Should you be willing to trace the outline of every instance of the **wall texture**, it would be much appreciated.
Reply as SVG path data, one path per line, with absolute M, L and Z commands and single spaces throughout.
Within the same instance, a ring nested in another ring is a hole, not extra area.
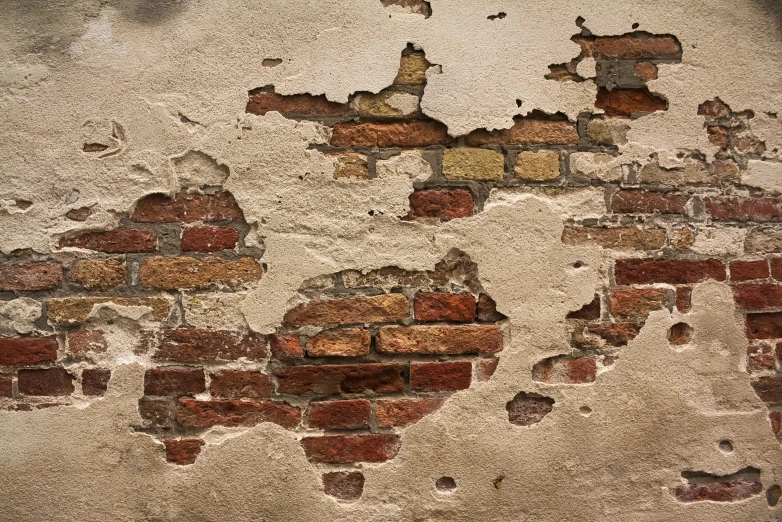
M 0 519 L 32 521 L 404 520 L 427 521 L 487 520 L 770 521 L 782 519 L 782 10 L 773 0 L 606 2 L 392 0 L 227 2 L 126 0 L 9 1 L 0 26 Z

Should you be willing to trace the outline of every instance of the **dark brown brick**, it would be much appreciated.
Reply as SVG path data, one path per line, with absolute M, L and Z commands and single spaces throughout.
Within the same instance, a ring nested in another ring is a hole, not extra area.
M 185 228 L 182 233 L 181 248 L 183 252 L 216 252 L 227 249 L 232 249 L 236 247 L 238 240 L 238 233 L 236 229 L 229 227 L 213 227 L 205 226 L 203 227 L 195 227 Z
M 341 147 L 377 147 L 381 148 L 398 147 L 406 148 L 413 147 L 424 147 L 432 145 L 446 145 L 451 143 L 455 140 L 448 135 L 446 126 L 439 122 L 433 121 L 408 121 L 404 122 L 384 123 L 339 123 L 334 126 L 330 145 Z
M 698 115 L 702 115 L 712 119 L 718 119 L 729 116 L 732 113 L 729 107 L 717 97 L 713 100 L 703 102 L 698 106 L 697 113 Z
M 507 319 L 507 316 L 497 311 L 496 303 L 488 294 L 481 293 L 479 296 L 477 306 L 477 320 L 481 322 L 495 322 Z
M 539 423 L 543 418 L 551 412 L 555 403 L 554 399 L 533 393 L 519 392 L 513 399 L 506 404 L 509 422 L 516 425 L 524 426 L 528 426 Z
M 396 322 L 409 317 L 409 302 L 403 294 L 388 294 L 368 297 L 355 297 L 313 301 L 298 306 L 286 313 L 283 319 L 284 323 L 292 326 L 358 324 L 384 322 Z
M 266 401 L 257 403 L 251 402 L 223 400 L 201 401 L 183 398 L 178 400 L 176 419 L 182 426 L 196 428 L 207 428 L 218 425 L 230 427 L 250 427 L 265 422 L 275 423 L 287 429 L 292 429 L 299 425 L 301 418 L 300 410 L 286 403 Z
M 667 102 L 663 99 L 654 95 L 645 89 L 617 89 L 609 90 L 605 88 L 599 88 L 594 106 L 604 110 L 606 116 L 629 116 L 636 113 L 648 113 L 667 110 Z
M 417 422 L 426 416 L 438 410 L 445 403 L 444 399 L 393 399 L 391 400 L 380 400 L 375 402 L 375 414 L 378 426 L 387 428 L 399 426 L 408 426 Z
M 782 258 L 774 258 L 770 260 L 771 274 L 774 279 L 778 281 L 782 281 Z
M 191 329 L 163 329 L 159 330 L 146 331 L 141 335 L 142 342 L 149 352 L 154 352 L 153 359 L 183 362 L 211 360 L 236 360 L 242 358 L 253 360 L 263 359 L 267 355 L 264 337 L 254 333 L 245 334 L 238 332 L 223 330 Z
M 27 369 L 19 370 L 18 375 L 18 387 L 19 391 L 22 395 L 45 396 L 65 396 L 70 395 L 74 392 L 73 376 L 62 368 L 51 368 L 49 369 Z
M 768 308 L 777 308 L 782 307 L 782 285 L 771 284 L 767 283 L 759 284 L 745 284 L 733 286 L 732 289 L 735 301 L 739 307 L 748 310 L 760 310 Z
M 613 195 L 611 200 L 612 210 L 615 213 L 638 213 L 649 214 L 653 213 L 670 214 L 684 214 L 686 211 L 685 207 L 689 199 L 687 195 L 656 192 L 651 192 L 639 190 L 620 190 Z
M 159 396 L 196 394 L 206 391 L 204 371 L 200 368 L 178 367 L 162 367 L 158 368 L 148 369 L 145 374 L 144 385 L 144 391 L 145 395 Z
M 8 263 L 0 264 L 0 291 L 30 291 L 52 289 L 57 288 L 62 280 L 62 268 L 60 264 L 52 261 L 43 261 L 18 264 L 12 264 Z
M 0 397 L 13 397 L 12 390 L 12 382 L 13 378 L 10 376 L 0 375 Z
M 636 337 L 640 331 L 640 326 L 633 323 L 619 322 L 621 323 L 601 323 L 588 326 L 588 331 L 599 336 L 612 346 L 625 346 L 628 342 Z
M 162 194 L 153 194 L 140 200 L 137 204 L 131 219 L 136 222 L 147 223 L 170 222 L 184 222 L 189 223 L 199 221 L 208 222 L 243 219 L 243 214 L 232 195 L 226 191 L 213 195 L 189 194 L 178 194 L 171 198 Z
M 414 313 L 416 321 L 429 322 L 437 322 L 441 321 L 450 322 L 471 322 L 475 320 L 476 310 L 476 302 L 474 297 L 469 294 L 458 294 L 440 293 L 418 292 L 414 298 Z
M 166 461 L 173 464 L 182 465 L 189 465 L 194 463 L 201 451 L 201 447 L 205 445 L 204 440 L 197 438 L 190 438 L 177 440 L 171 439 L 163 440 L 166 452 Z
M 782 338 L 782 312 L 774 313 L 751 313 L 746 315 L 746 334 L 749 339 L 767 339 Z
M 691 305 L 691 299 L 692 287 L 680 286 L 676 288 L 676 306 L 677 310 L 683 313 L 689 312 Z
M 479 129 L 472 132 L 464 138 L 467 146 L 493 145 L 539 145 L 543 144 L 552 145 L 577 145 L 579 138 L 575 124 L 565 120 L 548 120 L 525 118 L 514 118 L 514 125 L 509 129 L 490 131 Z
M 365 480 L 363 474 L 359 472 L 346 472 L 335 472 L 323 473 L 322 478 L 324 489 L 324 493 L 330 496 L 343 500 L 355 500 L 361 497 Z
M 322 402 L 311 402 L 308 411 L 308 424 L 310 428 L 325 429 L 355 429 L 368 428 L 370 424 L 370 405 L 369 401 L 361 399 L 345 400 Z
M 589 303 L 585 305 L 579 310 L 568 313 L 566 317 L 568 319 L 591 320 L 596 320 L 601 318 L 601 303 L 599 295 L 595 294 L 593 300 Z
M 612 290 L 609 299 L 609 304 L 612 314 L 619 316 L 646 316 L 652 311 L 664 308 L 668 301 L 668 290 L 664 289 L 630 289 L 626 290 Z
M 725 266 L 721 261 L 714 259 L 700 261 L 692 260 L 681 260 L 623 259 L 616 261 L 614 273 L 617 284 L 622 285 L 663 283 L 674 284 L 690 284 L 712 279 L 719 281 L 724 281 L 726 277 Z
M 469 388 L 471 383 L 472 365 L 470 361 L 454 361 L 452 362 L 417 363 L 411 363 L 410 374 L 410 382 L 411 388 L 415 391 L 429 392 L 462 390 Z
M 438 218 L 442 221 L 448 221 L 452 219 L 472 216 L 474 212 L 472 194 L 466 189 L 440 189 L 438 190 L 424 190 L 413 192 L 409 197 L 410 209 L 406 219 L 429 218 Z
M 32 365 L 42 363 L 55 361 L 57 357 L 58 342 L 53 338 L 0 338 L 0 366 Z
M 376 337 L 377 351 L 381 353 L 456 354 L 481 353 L 495 353 L 503 350 L 503 341 L 502 332 L 499 327 L 491 325 L 482 325 L 478 326 L 467 325 L 463 326 L 418 326 L 402 327 L 392 326 L 380 328 Z
M 301 344 L 299 335 L 274 334 L 269 337 L 272 357 L 279 360 L 292 360 L 304 358 L 304 351 Z
M 107 390 L 108 385 L 111 375 L 111 370 L 97 368 L 99 369 L 84 369 L 82 373 L 82 391 L 84 395 L 93 396 L 103 396 Z
M 774 375 L 770 376 L 764 376 L 760 377 L 756 380 L 752 381 L 752 385 L 759 398 L 765 402 L 770 403 L 778 403 L 782 402 L 782 375 Z
M 99 232 L 90 232 L 73 237 L 63 238 L 59 241 L 59 248 L 77 248 L 110 253 L 141 253 L 154 252 L 157 247 L 157 235 L 153 230 L 133 229 L 116 229 L 111 231 Z
M 340 435 L 316 437 L 306 437 L 301 440 L 306 456 L 310 462 L 341 464 L 357 462 L 382 462 L 393 459 L 397 454 L 400 444 L 398 435 L 384 434 L 366 434 L 364 435 Z
M 272 384 L 269 376 L 258 372 L 239 370 L 224 370 L 210 375 L 210 392 L 213 397 L 225 399 L 250 399 L 261 400 L 271 398 Z
M 346 393 L 360 393 L 368 391 L 379 393 L 387 393 L 400 392 L 404 390 L 404 381 L 402 376 L 405 366 L 401 364 L 380 363 L 378 364 L 328 365 L 314 366 L 298 366 L 283 368 L 276 371 L 276 375 L 278 384 L 277 391 L 281 393 L 300 395 L 310 392 L 322 395 L 326 395 Z
M 729 479 L 724 477 L 715 477 L 715 480 L 711 482 L 693 482 L 680 486 L 675 489 L 675 495 L 678 501 L 686 503 L 707 501 L 716 502 L 733 502 L 749 498 L 762 492 L 762 484 L 758 481 L 749 481 L 743 478 L 739 477 Z
M 675 59 L 680 57 L 682 50 L 676 38 L 670 35 L 651 35 L 646 32 L 613 36 L 597 36 L 592 45 L 592 55 L 596 58 L 629 58 Z
M 278 112 L 284 116 L 302 116 L 306 117 L 319 116 L 338 116 L 346 114 L 348 110 L 348 105 L 330 101 L 323 95 L 314 96 L 309 94 L 284 95 L 266 91 L 260 92 L 250 92 L 245 112 L 260 115 L 264 115 L 269 112 L 274 111 Z
M 138 400 L 138 407 L 139 413 L 142 419 L 142 426 L 149 428 L 171 429 L 174 425 L 176 414 L 176 401 L 172 398 L 153 398 L 145 397 Z
M 721 198 L 705 198 L 706 207 L 716 220 L 721 220 L 765 222 L 775 220 L 782 218 L 782 202 L 779 198 L 763 197 L 746 198 L 732 197 L 725 197 Z
M 89 353 L 103 353 L 107 350 L 108 346 L 102 330 L 78 330 L 67 333 L 67 347 L 69 352 L 73 355 L 74 359 L 79 360 L 87 358 Z
M 752 261 L 732 261 L 730 264 L 730 277 L 731 281 L 744 281 L 756 279 L 764 279 L 769 277 L 769 265 L 768 260 L 762 259 L 764 260 Z

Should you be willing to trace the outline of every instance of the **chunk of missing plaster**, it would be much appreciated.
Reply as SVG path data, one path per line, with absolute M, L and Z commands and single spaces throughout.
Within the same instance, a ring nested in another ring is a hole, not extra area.
M 513 399 L 506 404 L 509 422 L 516 425 L 525 426 L 530 426 L 538 423 L 547 415 L 552 411 L 555 402 L 552 398 L 543 396 L 533 393 L 519 392 Z
M 567 319 L 572 319 L 595 320 L 600 318 L 601 314 L 601 304 L 599 295 L 595 294 L 594 299 L 589 303 L 585 305 L 580 309 L 567 314 Z
M 759 494 L 762 490 L 762 484 L 760 480 L 760 470 L 753 467 L 746 467 L 730 475 L 718 476 L 703 472 L 683 471 L 680 476 L 688 482 L 675 489 L 675 495 L 678 501 L 686 503 L 707 501 L 718 502 L 733 502 L 743 500 Z
M 173 464 L 184 465 L 189 465 L 194 463 L 201 451 L 201 447 L 206 443 L 198 438 L 185 439 L 175 440 L 171 439 L 163 441 L 166 451 L 166 461 Z
M 422 15 L 426 18 L 430 17 L 432 13 L 430 2 L 419 0 L 380 0 L 383 7 L 391 8 L 397 12 Z
M 777 505 L 779 501 L 782 496 L 782 487 L 779 485 L 773 485 L 767 489 L 766 494 L 767 502 L 770 507 L 773 507 Z
M 360 498 L 362 494 L 365 480 L 363 474 L 359 472 L 332 472 L 322 474 L 322 479 L 324 487 L 324 493 L 339 499 L 348 501 Z
M 568 355 L 561 355 L 547 358 L 537 363 L 533 366 L 532 375 L 533 380 L 549 384 L 585 384 L 595 382 L 597 373 L 597 364 L 595 359 L 591 357 L 585 357 L 575 358 Z
M 283 59 L 273 58 L 275 59 L 269 58 L 267 58 L 262 60 L 262 65 L 263 67 L 272 68 L 282 64 Z
M 212 186 L 222 186 L 230 174 L 228 167 L 220 163 L 211 156 L 200 151 L 190 150 L 183 154 L 171 158 L 171 165 L 180 187 L 191 190 Z

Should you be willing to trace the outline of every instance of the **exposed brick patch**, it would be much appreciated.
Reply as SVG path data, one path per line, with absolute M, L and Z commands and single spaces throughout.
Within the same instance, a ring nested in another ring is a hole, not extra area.
M 297 366 L 282 368 L 276 372 L 278 384 L 277 392 L 287 394 L 299 395 L 309 392 L 325 395 L 344 393 L 361 393 L 367 391 L 373 391 L 377 393 L 387 393 L 400 392 L 404 390 L 404 382 L 402 375 L 405 366 L 401 364 L 379 363 L 375 364 L 305 366 Z
M 101 232 L 90 232 L 74 237 L 62 238 L 59 242 L 59 248 L 77 248 L 98 251 L 108 253 L 143 253 L 154 252 L 157 247 L 157 235 L 153 230 L 131 229 L 116 229 L 111 231 Z
M 334 126 L 331 141 L 332 146 L 349 147 L 378 147 L 382 148 L 395 147 L 409 148 L 414 147 L 424 147 L 432 145 L 447 145 L 453 142 L 453 138 L 448 135 L 446 126 L 441 123 L 433 121 L 407 121 L 405 122 L 381 123 L 339 123 Z
M 671 326 L 668 332 L 668 341 L 673 345 L 682 345 L 687 344 L 692 339 L 693 329 L 688 323 L 680 322 Z
M 601 303 L 599 295 L 595 294 L 594 299 L 585 305 L 579 310 L 568 313 L 566 317 L 567 319 L 598 320 L 601 316 Z
M 86 321 L 94 306 L 106 303 L 113 303 L 119 306 L 142 306 L 151 308 L 150 318 L 157 321 L 165 320 L 169 312 L 169 299 L 162 297 L 142 297 L 134 298 L 112 297 L 72 297 L 68 298 L 52 299 L 47 300 L 49 322 L 57 324 L 80 324 Z
M 775 369 L 773 348 L 766 344 L 761 344 L 759 345 L 750 345 L 747 349 L 747 371 L 751 373 L 763 371 L 772 371 Z
M 421 85 L 426 84 L 426 71 L 432 65 L 425 57 L 425 53 L 421 51 L 415 51 L 408 54 L 403 54 L 400 60 L 400 65 L 397 75 L 393 81 L 393 85 Z M 405 2 L 417 2 L 420 0 L 388 0 L 392 2 L 398 1 Z M 430 2 L 420 2 L 428 5 Z
M 758 494 L 762 491 L 762 485 L 760 481 L 760 471 L 755 468 L 745 468 L 734 474 L 723 476 L 717 476 L 700 472 L 683 472 L 682 476 L 688 480 L 687 484 L 677 487 L 674 493 L 678 501 L 687 503 L 704 501 L 721 502 L 733 502 L 746 499 Z
M 671 214 L 683 214 L 686 212 L 685 207 L 690 197 L 685 195 L 643 191 L 641 190 L 620 190 L 613 195 L 611 201 L 612 211 L 615 213 L 639 213 L 648 214 L 652 213 Z
M 753 198 L 723 197 L 721 198 L 706 198 L 705 202 L 708 210 L 716 220 L 729 220 L 745 222 L 746 221 L 765 222 L 782 218 L 782 201 L 778 198 L 763 198 L 759 197 Z
M 465 189 L 422 190 L 414 192 L 409 196 L 410 210 L 405 219 L 430 218 L 439 218 L 442 222 L 457 218 L 473 216 L 473 201 L 471 193 Z
M 354 400 L 345 400 L 322 402 L 314 402 L 310 403 L 307 416 L 308 425 L 312 428 L 325 429 L 355 429 L 368 428 L 370 425 L 370 404 L 369 400 L 358 399 Z
M 249 427 L 265 422 L 275 423 L 287 429 L 292 429 L 299 425 L 301 418 L 300 410 L 286 403 L 266 401 L 257 403 L 253 402 L 222 400 L 202 401 L 180 398 L 177 405 L 176 416 L 177 420 L 182 426 L 196 428 L 207 428 L 217 425 L 232 427 L 244 426 Z
M 503 346 L 502 331 L 495 326 L 422 326 L 400 327 L 384 327 L 379 330 L 376 338 L 378 352 L 382 353 L 455 354 L 484 353 L 495 353 L 502 350 Z
M 12 388 L 12 384 L 13 380 L 11 376 L 6 376 L 0 375 L 0 397 L 13 397 Z
M 481 359 L 476 362 L 476 368 L 475 366 L 476 374 L 475 376 L 477 381 L 483 382 L 487 381 L 492 377 L 496 370 L 498 365 L 499 360 L 495 358 L 490 359 Z
M 632 227 L 607 228 L 589 227 L 564 227 L 562 237 L 562 242 L 568 245 L 597 244 L 604 248 L 613 249 L 657 250 L 665 246 L 666 232 L 662 229 L 644 229 Z
M 196 438 L 190 438 L 188 439 L 178 439 L 180 440 L 168 439 L 163 441 L 166 452 L 166 461 L 173 464 L 182 465 L 189 465 L 195 463 L 196 459 L 205 443 L 202 439 Z
M 496 303 L 489 295 L 482 293 L 479 296 L 477 306 L 477 320 L 481 322 L 495 322 L 503 320 L 508 318 L 503 314 L 498 312 L 496 308 Z
M 258 360 L 263 358 L 267 355 L 264 337 L 254 333 L 246 334 L 237 332 L 220 330 L 190 329 L 163 329 L 144 332 L 141 337 L 142 345 L 149 351 L 153 353 L 156 360 L 167 360 L 181 362 L 212 360 L 235 360 L 241 358 L 246 358 L 250 360 Z
M 355 357 L 369 354 L 371 339 L 370 333 L 366 330 L 355 328 L 344 328 L 324 331 L 312 338 L 307 345 L 307 354 L 311 357 L 327 357 L 332 356 L 351 357 Z
M 144 427 L 151 428 L 171 429 L 174 425 L 176 414 L 176 402 L 171 398 L 153 398 L 145 397 L 138 400 L 139 413 L 142 419 L 142 423 Z
M 782 307 L 782 285 L 762 283 L 760 284 L 745 284 L 734 286 L 732 288 L 734 299 L 738 306 L 744 309 L 751 310 L 760 310 L 768 308 L 777 308 Z
M 154 194 L 139 200 L 134 211 L 131 219 L 136 222 L 145 223 L 160 223 L 181 222 L 190 223 L 198 221 L 210 222 L 228 220 L 236 220 L 244 218 L 242 212 L 232 195 L 226 191 L 213 195 L 189 194 L 177 194 L 172 198 L 162 194 Z
M 506 405 L 509 422 L 516 425 L 525 426 L 533 425 L 538 423 L 547 415 L 552 411 L 555 403 L 554 399 L 536 394 L 524 392 L 519 392 Z
M 210 375 L 210 392 L 213 397 L 225 399 L 248 399 L 261 400 L 271 398 L 272 392 L 272 383 L 269 376 L 258 372 L 239 370 L 223 370 Z
M 746 317 L 746 334 L 749 339 L 769 339 L 782 338 L 782 311 L 775 313 L 749 313 Z
M 181 246 L 183 252 L 216 252 L 227 249 L 232 249 L 236 247 L 238 240 L 238 233 L 236 229 L 229 227 L 208 227 L 197 227 L 185 228 L 182 233 Z
M 0 337 L 0 366 L 32 365 L 49 362 L 54 362 L 57 358 L 57 354 L 58 344 L 56 339 L 52 338 L 4 338 Z
M 103 290 L 108 290 L 126 283 L 126 270 L 125 265 L 122 261 L 114 259 L 91 259 L 89 260 L 79 260 L 74 263 L 69 272 L 69 280 L 88 289 Z
M 222 285 L 234 288 L 260 280 L 263 274 L 261 266 L 255 259 L 248 257 L 227 261 L 212 257 L 203 258 L 181 257 L 158 257 L 145 259 L 140 271 L 140 279 L 143 286 L 153 289 L 167 290 L 208 288 L 212 285 Z
M 718 119 L 726 117 L 730 115 L 731 111 L 729 107 L 717 97 L 713 100 L 703 102 L 698 106 L 697 113 L 698 115 L 702 115 L 712 119 Z
M 770 260 L 770 266 L 771 274 L 774 279 L 778 281 L 782 281 L 782 258 L 774 258 Z
M 346 114 L 348 109 L 348 105 L 330 101 L 323 95 L 314 96 L 309 94 L 282 95 L 271 91 L 249 91 L 249 98 L 246 108 L 246 112 L 258 115 L 263 115 L 274 110 L 287 117 L 292 116 L 310 117 L 315 116 L 338 116 Z
M 144 391 L 145 395 L 161 396 L 172 395 L 184 395 L 201 393 L 206 390 L 205 378 L 203 370 L 199 368 L 181 367 L 160 367 L 146 370 L 144 381 Z
M 532 371 L 532 376 L 535 381 L 552 384 L 584 384 L 594 382 L 596 379 L 597 367 L 595 359 L 590 357 L 573 358 L 566 355 L 561 355 L 547 358 L 535 364 Z
M 444 399 L 399 399 L 397 400 L 380 400 L 375 403 L 375 414 L 378 426 L 383 427 L 388 427 L 407 426 L 415 423 L 424 417 L 438 410 L 445 403 Z
M 324 493 L 330 496 L 343 500 L 356 500 L 362 496 L 365 478 L 361 472 L 337 472 L 323 473 L 322 478 L 324 489 Z
M 762 376 L 751 382 L 754 390 L 758 397 L 765 402 L 770 403 L 777 403 L 782 402 L 782 375 L 773 375 L 769 376 Z
M 730 270 L 730 277 L 731 281 L 745 281 L 757 279 L 764 279 L 769 277 L 769 262 L 766 260 L 760 260 L 756 261 L 732 261 L 729 266 Z
M 668 291 L 664 289 L 631 289 L 629 290 L 615 290 L 611 291 L 609 299 L 609 304 L 612 314 L 619 316 L 646 316 L 652 311 L 664 308 L 668 301 Z
M 667 110 L 667 102 L 663 99 L 654 95 L 645 89 L 616 89 L 610 90 L 603 88 L 599 88 L 594 106 L 604 110 L 606 116 L 629 116 L 640 113 L 648 113 Z
M 576 125 L 566 120 L 553 120 L 535 119 L 516 117 L 514 121 L 514 125 L 509 129 L 494 131 L 488 131 L 484 129 L 477 129 L 465 137 L 465 143 L 469 146 L 492 145 L 539 145 L 543 144 L 554 145 L 576 145 L 579 139 Z
M 778 411 L 770 411 L 769 414 L 769 419 L 771 426 L 772 432 L 777 435 L 782 429 L 782 412 Z
M 615 273 L 616 283 L 622 285 L 663 283 L 674 284 L 689 284 L 701 282 L 711 278 L 720 282 L 726 279 L 725 265 L 717 259 L 710 259 L 702 261 L 688 260 L 668 260 L 624 259 L 615 261 Z
M 399 447 L 399 439 L 397 435 L 377 434 L 369 434 L 365 435 L 341 435 L 318 437 L 306 437 L 301 440 L 306 456 L 310 462 L 341 464 L 357 462 L 382 462 L 393 459 L 397 454 Z
M 52 261 L 45 261 L 43 262 L 34 262 L 17 264 L 5 263 L 0 264 L 0 291 L 29 291 L 53 289 L 58 287 L 62 280 L 62 268 L 60 264 Z
M 471 322 L 475 320 L 476 312 L 476 302 L 474 297 L 469 294 L 458 294 L 436 293 L 418 292 L 414 298 L 414 313 L 416 321 L 433 322 L 443 321 L 450 322 Z
M 280 360 L 292 360 L 304 358 L 304 351 L 301 345 L 299 335 L 294 335 L 275 334 L 270 337 L 270 348 L 273 358 Z
M 96 368 L 98 369 L 84 369 L 82 373 L 82 391 L 84 395 L 93 396 L 103 396 L 107 390 L 112 371 L 108 369 Z
M 634 339 L 640 331 L 640 325 L 632 323 L 622 322 L 617 323 L 602 323 L 588 326 L 588 331 L 598 335 L 611 345 L 616 346 L 625 346 L 629 341 Z
M 379 296 L 365 297 L 341 298 L 328 300 L 314 301 L 299 306 L 287 312 L 284 317 L 283 322 L 291 326 L 356 324 L 380 322 L 396 322 L 409 316 L 409 304 L 407 298 L 402 294 L 388 294 Z
M 469 388 L 471 383 L 472 369 L 472 364 L 468 361 L 456 361 L 452 362 L 412 363 L 410 367 L 410 382 L 411 388 L 415 391 L 429 392 L 450 391 L 460 390 Z
M 23 369 L 18 371 L 18 387 L 19 391 L 22 395 L 43 396 L 66 396 L 71 395 L 74 391 L 73 376 L 62 368 L 51 368 L 47 369 Z
M 670 35 L 656 35 L 639 31 L 616 36 L 578 37 L 577 43 L 581 43 L 585 56 L 592 56 L 596 58 L 619 58 L 636 59 L 643 58 L 666 59 L 678 59 L 682 52 L 681 46 L 676 38 Z
M 683 313 L 689 312 L 691 305 L 691 298 L 692 288 L 690 287 L 680 286 L 676 288 L 676 306 L 677 310 Z

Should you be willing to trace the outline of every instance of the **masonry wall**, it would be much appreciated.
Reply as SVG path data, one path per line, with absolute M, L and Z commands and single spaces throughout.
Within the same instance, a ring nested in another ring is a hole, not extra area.
M 782 490 L 782 149 L 779 6 L 749 0 L 734 6 L 684 2 L 573 6 L 405 0 L 239 4 L 115 2 L 48 6 L 13 2 L 2 26 L 12 37 L 0 45 L 0 108 L 7 122 L 0 131 L 0 396 L 0 518 L 22 520 L 778 520 Z

